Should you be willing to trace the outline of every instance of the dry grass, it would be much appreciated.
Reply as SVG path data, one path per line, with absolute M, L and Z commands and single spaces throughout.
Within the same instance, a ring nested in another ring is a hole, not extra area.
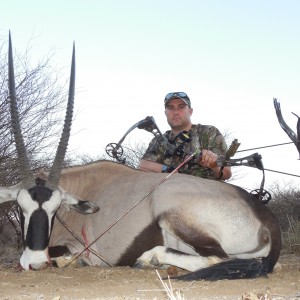
M 170 278 L 168 280 L 168 284 L 162 280 L 162 279 L 158 271 L 156 269 L 156 273 L 159 278 L 160 281 L 163 286 L 164 289 L 168 297 L 168 299 L 173 300 L 185 300 L 185 298 L 181 291 L 175 290 L 173 290 Z
M 262 294 L 250 292 L 250 293 L 243 294 L 242 296 L 242 300 L 272 300 L 272 297 L 266 293 Z
M 300 255 L 300 221 L 294 219 L 294 218 L 287 215 L 287 219 L 289 223 L 289 227 L 287 231 L 283 231 L 282 235 L 284 248 L 284 251 L 297 254 Z

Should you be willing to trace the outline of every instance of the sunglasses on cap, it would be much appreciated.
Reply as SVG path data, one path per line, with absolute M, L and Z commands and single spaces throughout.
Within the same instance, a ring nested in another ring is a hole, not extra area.
M 165 101 L 167 101 L 171 99 L 172 98 L 178 97 L 181 98 L 185 98 L 189 99 L 188 95 L 186 93 L 182 92 L 171 92 L 173 93 L 168 93 L 165 97 Z
M 190 100 L 187 94 L 183 92 L 171 92 L 173 93 L 168 93 L 165 97 L 165 98 L 164 102 L 166 106 L 167 104 L 171 99 L 178 98 L 183 100 L 186 104 L 190 106 L 191 104 Z

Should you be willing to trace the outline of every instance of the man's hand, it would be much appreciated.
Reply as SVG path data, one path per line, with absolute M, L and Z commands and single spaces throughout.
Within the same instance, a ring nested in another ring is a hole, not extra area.
M 232 174 L 231 172 L 231 168 L 228 166 L 225 167 L 221 169 L 221 167 L 218 167 L 217 164 L 218 155 L 209 150 L 207 150 L 203 149 L 201 153 L 202 153 L 201 159 L 199 162 L 200 165 L 207 168 L 210 168 L 213 172 L 217 179 L 221 180 L 225 180 L 230 178 Z
M 209 150 L 207 150 L 203 149 L 201 153 L 202 153 L 201 158 L 201 160 L 199 162 L 200 165 L 207 168 L 214 168 L 218 165 L 216 165 L 217 158 L 218 160 L 218 155 Z

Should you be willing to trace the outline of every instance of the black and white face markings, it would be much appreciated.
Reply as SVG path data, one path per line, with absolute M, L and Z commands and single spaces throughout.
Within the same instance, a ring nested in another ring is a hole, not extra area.
M 24 250 L 20 262 L 22 267 L 26 270 L 30 268 L 38 270 L 44 268 L 48 262 L 48 243 L 50 235 L 52 219 L 62 201 L 62 197 L 60 193 L 57 189 L 69 140 L 73 115 L 75 92 L 75 45 L 73 42 L 69 91 L 65 119 L 60 141 L 57 148 L 55 157 L 46 182 L 51 189 L 44 186 L 35 185 L 33 176 L 22 133 L 22 128 L 19 116 L 14 70 L 12 45 L 10 32 L 9 31 L 8 64 L 8 76 L 9 98 L 11 121 L 11 127 L 15 143 L 21 181 L 23 188 L 18 192 L 17 201 L 20 208 L 22 232 L 23 234 Z
M 28 190 L 24 189 L 20 189 L 17 200 L 20 210 L 21 227 L 22 229 L 24 250 L 20 261 L 21 265 L 25 270 L 32 269 L 41 269 L 47 266 L 49 262 L 48 249 L 48 244 L 55 214 L 62 202 L 61 193 L 57 190 L 53 191 L 47 187 L 38 185 Z

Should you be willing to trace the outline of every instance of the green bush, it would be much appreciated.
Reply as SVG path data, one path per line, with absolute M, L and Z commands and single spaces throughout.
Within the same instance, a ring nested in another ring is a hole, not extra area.
M 272 200 L 268 204 L 268 205 L 277 217 L 282 231 L 283 251 L 298 254 L 300 254 L 300 192 L 299 188 L 294 187 L 292 184 L 286 185 L 284 189 L 280 188 L 278 184 L 274 184 L 271 188 L 269 188 L 272 192 Z

